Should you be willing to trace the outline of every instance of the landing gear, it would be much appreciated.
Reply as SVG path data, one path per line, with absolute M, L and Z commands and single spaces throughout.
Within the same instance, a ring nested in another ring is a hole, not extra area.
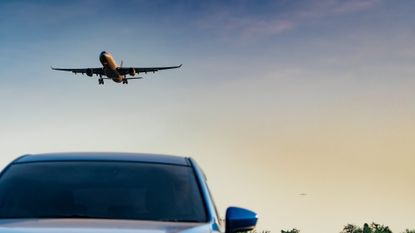
M 124 84 L 128 84 L 128 79 L 123 79 L 122 83 Z
M 104 85 L 104 80 L 101 78 L 98 79 L 99 85 Z

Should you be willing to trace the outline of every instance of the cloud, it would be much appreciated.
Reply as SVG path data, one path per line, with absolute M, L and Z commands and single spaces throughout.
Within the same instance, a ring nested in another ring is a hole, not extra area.
M 322 19 L 331 18 L 366 10 L 376 6 L 380 0 L 328 0 L 314 1 L 308 0 L 296 5 L 288 7 L 284 11 L 284 4 L 271 4 L 270 9 L 262 9 L 267 12 L 258 12 L 253 13 L 249 4 L 234 6 L 222 6 L 211 9 L 208 15 L 197 22 L 197 26 L 204 30 L 208 30 L 214 33 L 222 34 L 226 37 L 233 37 L 235 36 L 245 38 L 261 38 L 280 35 L 296 29 L 307 24 L 311 21 Z M 290 5 L 289 0 L 285 4 Z
M 260 20 L 262 21 L 257 21 L 251 22 L 251 26 L 250 24 L 249 26 L 244 28 L 244 33 L 252 35 L 253 34 L 260 34 L 264 35 L 267 34 L 272 35 L 279 34 L 285 32 L 294 28 L 295 24 L 293 21 L 285 20 L 274 20 L 270 21 Z
M 299 18 L 304 20 L 329 17 L 333 17 L 342 15 L 349 14 L 361 11 L 368 10 L 376 6 L 380 1 L 378 0 L 322 0 L 318 1 L 313 1 L 306 4 L 302 8 L 298 9 L 298 13 L 297 15 Z
M 225 23 L 224 21 L 225 28 L 231 32 L 236 33 L 246 38 L 250 37 L 261 36 L 268 36 L 280 34 L 290 30 L 294 28 L 295 24 L 293 21 L 277 19 L 266 20 L 262 20 L 256 19 L 258 20 L 239 18 L 228 19 Z
M 359 11 L 368 9 L 372 7 L 373 7 L 379 3 L 379 0 L 350 0 L 348 1 L 342 1 L 340 2 L 336 1 L 337 3 L 334 8 L 333 11 L 340 14 L 346 13 Z

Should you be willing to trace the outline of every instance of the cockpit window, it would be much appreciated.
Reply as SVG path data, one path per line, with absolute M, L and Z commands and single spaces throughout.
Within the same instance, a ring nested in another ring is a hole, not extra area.
M 195 222 L 205 222 L 207 219 L 203 201 L 195 177 L 191 168 L 186 166 L 134 162 L 82 161 L 64 162 L 40 162 L 16 164 L 10 166 L 0 179 L 0 218 L 87 218 L 126 219 L 160 221 Z

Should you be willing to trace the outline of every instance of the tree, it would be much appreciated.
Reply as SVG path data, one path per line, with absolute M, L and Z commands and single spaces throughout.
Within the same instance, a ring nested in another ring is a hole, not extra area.
M 363 233 L 372 233 L 372 230 L 367 223 L 365 223 L 363 229 Z
M 373 222 L 370 227 L 372 231 L 370 232 L 377 233 L 392 233 L 392 232 L 389 228 L 388 226 L 384 226 L 384 225 L 377 224 Z
M 300 230 L 296 229 L 297 228 L 294 228 L 291 230 L 284 231 L 286 230 L 281 230 L 281 233 L 300 233 Z
M 344 226 L 343 231 L 342 229 L 341 233 L 363 233 L 363 230 L 359 227 L 355 225 L 351 224 L 347 224 L 349 225 Z
M 341 232 L 342 233 L 392 233 L 388 226 L 386 226 L 372 222 L 370 225 L 366 223 L 364 224 L 363 228 L 359 227 L 355 225 L 351 224 L 346 225 Z M 409 232 L 405 232 L 403 233 L 407 233 Z

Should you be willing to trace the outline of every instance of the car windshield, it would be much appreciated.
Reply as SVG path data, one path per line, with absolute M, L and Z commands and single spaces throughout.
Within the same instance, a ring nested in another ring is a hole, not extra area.
M 187 166 L 135 162 L 81 161 L 61 161 L 59 162 L 41 162 L 23 163 L 11 165 L 0 178 L 0 218 L 87 218 L 126 219 L 159 221 L 192 222 L 206 222 L 206 214 L 204 204 L 192 168 Z

